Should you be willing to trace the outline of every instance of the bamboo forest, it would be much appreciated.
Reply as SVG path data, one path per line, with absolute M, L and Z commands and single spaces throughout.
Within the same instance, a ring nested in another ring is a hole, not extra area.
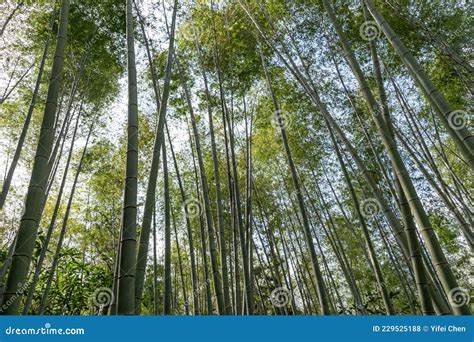
M 474 193 L 474 43 L 473 2 L 462 0 L 0 0 L 0 306 L 3 315 L 467 315 L 473 311 Z

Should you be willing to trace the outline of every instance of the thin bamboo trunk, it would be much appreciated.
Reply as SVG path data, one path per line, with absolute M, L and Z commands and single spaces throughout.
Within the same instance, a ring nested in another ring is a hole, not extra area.
M 380 136 L 389 156 L 392 165 L 410 206 L 410 209 L 416 220 L 419 228 L 435 266 L 436 271 L 440 279 L 446 293 L 450 293 L 453 289 L 460 288 L 441 247 L 432 226 L 420 200 L 394 140 L 390 135 L 389 129 L 380 114 L 379 106 L 375 100 L 366 81 L 361 69 L 328 0 L 323 0 L 323 4 L 336 31 L 340 39 L 342 46 L 347 57 L 351 68 L 359 84 L 359 86 L 369 107 L 378 130 Z M 454 306 L 453 309 L 457 314 L 468 314 L 471 312 L 466 304 L 460 307 Z
M 6 284 L 5 283 L 5 276 L 7 273 L 11 265 L 11 261 L 13 254 L 17 238 L 17 234 L 16 233 L 12 242 L 9 247 L 7 254 L 0 270 L 0 302 L 2 301 L 5 288 Z
M 204 202 L 204 209 L 205 219 L 208 231 L 209 246 L 211 261 L 211 266 L 214 284 L 215 295 L 217 300 L 219 314 L 227 314 L 221 282 L 221 277 L 219 269 L 219 264 L 217 252 L 216 237 L 213 220 L 212 209 L 210 201 L 208 183 L 205 171 L 204 162 L 200 139 L 195 116 L 188 87 L 185 81 L 179 60 L 176 58 L 175 60 L 179 73 L 182 88 L 184 92 L 189 114 L 193 134 L 194 146 L 196 150 L 200 179 L 202 190 L 202 195 Z
M 409 70 L 415 81 L 419 86 L 429 101 L 434 104 L 435 109 L 449 134 L 460 151 L 465 158 L 471 169 L 474 169 L 474 137 L 464 125 L 456 125 L 457 119 L 455 116 L 456 113 L 443 96 L 431 81 L 425 71 L 409 51 L 401 40 L 396 34 L 380 13 L 376 9 L 371 0 L 363 0 L 372 16 L 393 47 L 395 51 Z M 467 313 L 465 308 L 460 311 Z
M 447 56 L 458 65 L 464 68 L 468 72 L 472 74 L 474 73 L 474 68 L 470 65 L 468 61 L 457 52 L 445 41 L 439 36 L 437 32 L 432 33 L 429 29 L 425 24 L 403 8 L 400 4 L 396 2 L 385 1 L 388 5 L 394 9 L 398 15 L 404 16 L 408 17 L 408 21 L 412 24 L 420 31 L 416 32 L 426 36 L 441 52 Z
M 307 94 L 314 105 L 326 119 L 344 144 L 346 148 L 351 155 L 371 190 L 373 195 L 379 204 L 380 208 L 390 225 L 396 237 L 397 244 L 403 251 L 404 255 L 407 260 L 409 255 L 407 243 L 403 228 L 382 194 L 373 177 L 366 167 L 363 161 L 356 150 L 340 127 L 329 112 L 325 104 L 321 99 L 318 91 L 315 87 L 310 85 L 308 81 L 301 73 L 289 54 L 280 52 L 263 32 L 255 18 L 243 2 L 239 0 L 239 3 L 253 23 L 266 44 L 275 52 L 277 56 L 302 87 Z M 443 313 L 450 312 L 449 307 L 436 288 L 430 287 L 430 291 L 433 297 L 433 300 L 437 302 L 437 306 Z M 434 275 L 430 273 L 432 279 Z
M 11 88 L 6 87 L 4 94 L 0 100 L 0 104 L 3 104 L 9 97 L 12 93 L 20 84 L 29 72 L 33 67 L 35 63 L 33 62 L 21 75 L 20 77 Z
M 172 315 L 172 294 L 173 292 L 171 280 L 171 222 L 169 182 L 167 163 L 166 148 L 164 140 L 162 144 L 163 173 L 164 205 L 164 256 L 165 254 L 164 261 L 164 315 Z
M 64 189 L 71 160 L 73 153 L 76 135 L 80 119 L 80 111 L 77 117 L 75 126 L 73 134 L 71 140 L 71 144 L 68 156 L 65 167 L 64 173 L 58 193 L 56 202 L 47 231 L 44 241 L 42 245 L 40 254 L 36 263 L 35 271 L 28 290 L 28 294 L 23 309 L 23 315 L 28 315 L 32 301 L 33 297 L 42 269 L 43 265 L 49 246 L 50 241 L 53 233 L 55 224 L 59 211 L 61 203 L 63 191 Z
M 193 164 L 194 178 L 196 190 L 196 194 L 198 202 L 198 214 L 200 231 L 201 245 L 201 252 L 203 261 L 204 283 L 206 293 L 205 298 L 206 303 L 207 315 L 211 315 L 213 311 L 211 293 L 210 287 L 211 281 L 209 277 L 209 271 L 207 255 L 206 233 L 205 230 L 203 216 L 201 211 L 202 209 L 202 198 L 199 183 L 199 178 L 195 159 L 194 150 L 194 146 L 191 132 L 188 123 L 188 129 L 189 141 L 190 145 Z M 188 210 L 187 205 L 185 205 L 185 210 L 187 215 Z M 200 284 L 199 289 L 202 289 L 202 284 Z
M 230 173 L 228 179 L 233 181 L 229 185 L 229 189 L 232 188 L 235 220 L 234 223 L 234 229 L 237 229 L 239 238 L 240 250 L 242 256 L 243 282 L 245 293 L 243 298 L 244 302 L 242 309 L 242 314 L 246 309 L 248 315 L 252 315 L 253 301 L 252 287 L 253 285 L 250 280 L 249 261 L 246 245 L 244 227 L 242 220 L 242 213 L 236 161 L 235 154 L 235 147 L 233 129 L 231 123 L 229 112 L 226 101 L 223 83 L 223 73 L 220 66 L 217 42 L 214 35 L 214 51 L 213 58 L 214 64 L 217 74 L 219 90 L 226 148 L 226 153 L 230 155 L 230 164 L 232 173 Z M 214 33 L 216 28 L 213 25 Z
M 54 10 L 51 16 L 50 33 L 47 38 L 44 45 L 43 53 L 38 72 L 34 88 L 28 110 L 20 136 L 12 160 L 2 187 L 2 191 L 0 194 L 0 210 L 2 209 L 6 199 L 8 193 L 15 169 L 18 163 L 23 146 L 29 127 L 33 112 L 36 102 L 36 100 L 40 86 L 45 64 L 47 58 L 51 33 L 55 17 L 55 12 Z
M 325 315 L 331 314 L 327 292 L 319 265 L 309 225 L 309 222 L 305 205 L 295 167 L 287 139 L 285 127 L 281 117 L 281 111 L 272 87 L 265 63 L 263 54 L 261 51 L 261 57 L 267 84 L 272 100 L 275 112 L 274 114 L 276 117 L 278 127 L 279 126 L 286 156 L 289 166 L 293 183 L 297 197 L 299 210 L 301 215 L 306 242 L 310 253 L 312 268 L 316 282 L 317 290 L 321 313 Z
M 19 1 L 10 14 L 6 17 L 5 21 L 2 26 L 0 30 L 0 37 L 3 35 L 6 28 L 8 24 L 14 16 L 17 11 L 23 6 L 24 2 L 25 1 Z
M 141 310 L 141 303 L 145 276 L 152 216 L 154 205 L 159 162 L 161 149 L 164 139 L 164 128 L 166 117 L 169 94 L 170 94 L 170 85 L 173 62 L 175 30 L 176 22 L 176 17 L 178 2 L 174 0 L 173 15 L 169 40 L 167 60 L 163 90 L 159 112 L 158 124 L 156 128 L 154 145 L 153 149 L 152 160 L 148 181 L 140 239 L 136 264 L 136 272 L 134 289 L 135 303 L 135 314 L 139 314 Z M 155 77 L 154 82 L 155 100 L 159 101 L 158 94 L 157 82 Z M 152 79 L 154 76 L 154 72 L 152 72 Z M 149 68 L 153 68 L 152 63 Z
M 158 300 L 158 276 L 157 253 L 157 248 L 156 243 L 157 245 L 156 226 L 156 205 L 154 206 L 153 219 L 153 233 L 152 231 L 153 237 L 153 304 L 154 314 L 156 317 L 159 313 Z
M 8 307 L 1 312 L 8 314 L 15 314 L 18 312 L 22 296 L 17 294 L 22 294 L 25 289 L 25 283 L 27 276 L 38 231 L 38 226 L 40 218 L 40 205 L 44 192 L 43 179 L 47 176 L 46 171 L 47 161 L 52 148 L 53 138 L 53 134 L 52 130 L 55 120 L 57 103 L 61 80 L 63 65 L 64 53 L 66 44 L 69 7 L 69 0 L 62 0 L 61 5 L 61 11 L 55 53 L 44 114 L 42 122 L 41 130 L 27 194 L 24 207 L 25 209 L 21 221 L 14 253 L 12 257 L 12 262 L 3 299 L 3 303 Z
M 121 231 L 119 231 L 119 236 L 118 236 L 116 252 L 115 259 L 114 270 L 112 286 L 112 294 L 113 294 L 111 303 L 109 309 L 109 315 L 113 316 L 117 315 L 118 293 L 118 282 L 119 272 L 120 256 L 121 248 L 120 250 L 121 235 Z
M 193 313 L 198 316 L 200 312 L 199 306 L 198 295 L 198 283 L 196 267 L 195 254 L 192 229 L 190 218 L 188 215 L 185 215 L 185 221 L 186 225 L 188 242 L 190 258 L 191 276 L 192 287 L 193 307 Z M 169 133 L 167 123 L 165 123 L 166 132 L 168 137 L 168 141 L 170 148 L 179 188 L 180 192 L 181 198 L 183 205 L 186 205 L 187 201 L 178 166 L 171 139 Z
M 70 213 L 78 180 L 86 153 L 89 141 L 93 129 L 94 121 L 92 119 L 92 123 L 89 129 L 85 145 L 83 149 L 81 157 L 79 161 L 71 189 L 66 209 L 63 220 L 61 229 L 56 248 L 54 256 L 53 261 L 49 274 L 45 290 L 41 299 L 39 310 L 39 315 L 43 315 L 45 311 L 51 287 L 59 261 L 60 253 L 63 243 L 67 227 L 68 220 Z
M 173 213 L 172 214 L 172 220 L 173 230 L 177 252 L 178 262 L 179 273 L 181 284 L 185 309 L 185 315 L 189 315 L 190 311 L 189 310 L 189 304 L 186 287 L 181 254 L 181 250 L 179 242 L 177 230 L 175 220 Z M 176 287 L 175 292 L 177 292 L 177 288 Z
M 229 286 L 227 263 L 226 231 L 225 233 L 222 203 L 222 198 L 221 183 L 219 169 L 219 163 L 215 139 L 212 108 L 211 103 L 210 92 L 209 92 L 207 76 L 203 68 L 201 68 L 205 88 L 206 100 L 208 114 L 209 128 L 211 143 L 211 147 L 213 162 L 214 179 L 216 195 L 217 219 L 217 223 L 219 235 L 219 247 L 221 266 L 222 281 L 224 294 L 224 301 L 227 313 L 230 313 L 231 309 L 231 304 Z
M 252 155 L 252 117 L 250 117 L 250 128 L 248 127 L 247 118 L 245 98 L 244 96 L 243 100 L 245 116 L 246 147 L 246 190 L 245 213 L 245 230 L 247 235 L 246 238 L 246 246 L 248 257 L 249 280 L 251 284 L 249 296 L 253 299 L 253 285 L 254 281 L 253 262 L 253 253 L 254 245 L 253 241 L 252 208 Z M 253 312 L 253 307 L 249 308 L 249 312 Z M 253 300 L 248 304 L 253 306 Z
M 399 190 L 400 196 L 400 202 L 402 217 L 404 221 L 405 227 L 411 259 L 413 264 L 413 268 L 421 309 L 424 315 L 433 315 L 435 314 L 428 286 L 428 282 L 421 252 L 420 244 L 416 232 L 416 227 L 413 221 L 407 200 L 402 189 Z M 401 188 L 401 186 L 397 181 L 397 187 Z
M 346 167 L 333 132 L 330 126 L 328 125 L 330 136 L 340 165 L 344 175 L 345 180 L 350 192 L 352 201 L 362 230 L 369 255 L 370 256 L 371 266 L 374 271 L 378 286 L 381 293 L 387 315 L 393 315 L 394 313 L 393 305 L 386 286 L 385 279 L 382 272 L 381 267 L 376 254 L 370 234 L 367 227 L 365 219 L 361 212 L 359 201 L 356 194 Z
M 124 193 L 121 235 L 121 250 L 119 263 L 117 315 L 130 315 L 134 313 L 135 303 L 134 299 L 136 271 L 136 262 L 137 258 L 136 251 L 137 202 L 138 155 L 138 110 L 137 87 L 137 80 L 135 60 L 135 52 L 134 31 L 132 7 L 132 0 L 127 0 L 126 5 L 126 29 L 127 51 L 128 85 L 128 109 L 126 167 L 126 172 L 124 188 Z

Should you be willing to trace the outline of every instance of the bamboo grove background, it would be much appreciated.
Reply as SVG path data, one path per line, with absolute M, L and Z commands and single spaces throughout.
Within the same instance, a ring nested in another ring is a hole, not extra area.
M 473 70 L 472 5 L 469 1 L 345 0 L 126 0 L 26 1 L 1 2 L 0 130 L 1 150 L 0 293 L 2 314 L 113 315 L 442 315 L 471 313 L 474 206 L 473 194 L 474 144 L 472 121 Z

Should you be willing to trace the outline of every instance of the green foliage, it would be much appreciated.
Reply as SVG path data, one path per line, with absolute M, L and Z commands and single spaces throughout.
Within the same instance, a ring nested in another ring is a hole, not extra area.
M 200 136 L 213 220 L 217 223 L 216 191 L 208 109 L 212 115 L 223 201 L 224 238 L 229 256 L 227 266 L 235 278 L 234 253 L 241 262 L 239 237 L 234 241 L 236 226 L 235 187 L 239 186 L 243 216 L 251 209 L 255 308 L 258 314 L 278 314 L 271 306 L 271 292 L 286 281 L 295 295 L 296 314 L 315 314 L 319 305 L 292 180 L 275 115 L 282 115 L 291 153 L 303 190 L 303 196 L 323 273 L 339 314 L 358 314 L 339 258 L 344 255 L 369 314 L 385 315 L 384 302 L 367 251 L 360 219 L 340 166 L 321 109 L 315 106 L 304 87 L 274 50 L 291 59 L 311 87 L 317 89 L 328 110 L 354 148 L 401 223 L 398 199 L 392 193 L 394 172 L 368 107 L 342 52 L 339 39 L 320 0 L 252 0 L 243 2 L 248 12 L 236 1 L 214 1 L 180 2 L 176 50 L 190 94 Z M 124 2 L 112 0 L 71 1 L 65 59 L 60 92 L 64 103 L 58 109 L 55 136 L 56 140 L 70 100 L 75 116 L 81 103 L 84 110 L 73 160 L 75 166 L 88 128 L 94 120 L 94 131 L 83 164 L 59 264 L 45 314 L 96 315 L 100 309 L 90 299 L 98 288 L 111 288 L 122 217 L 127 144 L 126 55 Z M 21 216 L 21 210 L 40 130 L 58 28 L 57 1 L 25 1 L 21 40 L 12 35 L 5 38 L 8 59 L 0 70 L 13 80 L 34 61 L 31 72 L 0 108 L 1 150 L 9 163 L 23 125 L 45 40 L 50 39 L 50 48 L 30 129 L 21 156 L 20 165 L 0 227 L 4 241 L 12 241 Z M 472 114 L 472 76 L 445 54 L 444 42 L 468 61 L 472 60 L 472 30 L 467 3 L 457 1 L 448 6 L 443 1 L 381 0 L 373 2 L 452 107 Z M 382 34 L 375 40 L 393 123 L 434 180 L 450 198 L 465 219 L 470 216 L 474 178 L 469 166 L 460 159 L 454 143 L 386 38 Z M 462 287 L 469 281 L 469 247 L 458 222 L 397 137 L 398 148 L 442 248 Z M 389 224 L 380 212 L 366 218 L 367 226 L 396 314 L 407 315 L 419 311 L 416 287 Z M 167 121 L 186 198 L 203 202 L 193 137 L 189 133 L 189 112 L 175 63 L 173 69 Z M 142 33 L 135 31 L 139 102 L 138 231 L 141 223 L 157 121 L 157 109 Z M 185 298 L 178 265 L 181 261 L 188 302 L 192 302 L 189 238 L 175 167 L 168 152 L 172 222 L 176 225 L 180 256 L 172 231 L 173 314 L 184 314 Z M 359 33 L 365 20 L 360 1 L 330 1 L 372 91 L 380 102 L 368 43 Z M 161 2 L 136 2 L 141 7 L 158 84 L 162 88 L 168 52 Z M 202 243 L 208 243 L 207 231 L 201 237 L 201 225 L 205 225 L 204 215 L 190 217 L 199 284 L 196 295 L 205 313 L 206 284 L 213 290 L 213 280 L 205 284 Z M 158 312 L 162 313 L 164 288 L 163 245 L 163 181 L 160 173 L 156 192 Z M 54 206 L 64 165 L 63 155 L 42 216 L 33 254 L 33 267 L 38 260 Z M 351 183 L 359 202 L 374 196 L 348 148 L 337 138 Z M 141 313 L 154 315 L 153 263 L 150 243 Z M 37 313 L 53 256 L 49 253 L 33 299 L 32 313 Z M 263 54 L 281 113 L 275 113 L 262 66 L 260 50 Z M 234 180 L 229 142 L 231 133 L 235 141 L 236 176 Z M 247 165 L 247 129 L 252 148 L 252 166 Z M 67 199 L 62 201 L 56 226 L 62 223 Z M 4 263 L 9 246 L 4 242 L 0 249 L 0 261 Z M 395 91 L 390 78 L 399 85 L 407 109 Z M 55 230 L 48 251 L 53 251 L 59 235 Z M 206 74 L 210 94 L 206 94 L 202 71 Z M 252 170 L 251 188 L 247 188 L 246 176 Z M 50 21 L 55 6 L 56 10 L 50 34 Z M 224 121 L 223 113 L 229 115 L 230 127 Z M 78 88 L 74 98 L 70 96 L 76 84 Z M 71 185 L 72 175 L 68 176 L 66 188 Z M 18 71 L 12 71 L 19 57 Z M 287 278 L 277 279 L 277 271 Z M 291 303 L 283 308 L 291 313 Z M 71 132 L 64 134 L 69 143 Z M 245 196 L 251 192 L 251 203 Z

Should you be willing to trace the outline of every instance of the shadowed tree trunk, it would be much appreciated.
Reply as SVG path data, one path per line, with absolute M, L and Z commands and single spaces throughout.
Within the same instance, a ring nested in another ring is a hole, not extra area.
M 8 24 L 14 16 L 17 11 L 23 6 L 24 2 L 25 1 L 19 1 L 10 14 L 6 17 L 5 21 L 2 26 L 0 30 L 0 37 L 2 36 Z
M 292 58 L 286 51 L 282 53 L 269 39 L 262 30 L 252 14 L 246 6 L 239 0 L 239 3 L 249 17 L 266 44 L 274 51 L 280 60 L 303 88 L 315 106 L 326 119 L 339 137 L 352 157 L 379 205 L 380 211 L 384 214 L 392 229 L 396 238 L 397 243 L 403 251 L 405 258 L 409 259 L 408 247 L 405 234 L 399 221 L 389 206 L 380 189 L 377 185 L 372 175 L 366 167 L 359 154 L 347 137 L 345 133 L 337 123 L 329 112 L 326 105 L 321 99 L 319 93 L 313 83 L 302 75 Z M 436 288 L 430 286 L 430 291 L 433 297 L 433 301 L 438 303 L 435 307 L 445 313 L 450 311 L 446 302 L 442 296 L 438 293 Z M 433 274 L 430 274 L 431 279 L 433 280 Z
M 466 127 L 462 126 L 458 127 L 455 124 L 456 120 L 454 110 L 431 81 L 424 70 L 421 66 L 409 51 L 404 44 L 377 10 L 371 0 L 363 0 L 374 19 L 393 47 L 395 51 L 409 70 L 412 75 L 414 80 L 419 86 L 427 98 L 434 106 L 434 108 L 445 128 L 464 157 L 469 165 L 474 171 L 474 135 L 471 134 Z M 466 313 L 465 309 L 460 309 Z
M 190 200 L 184 204 L 185 215 L 189 217 L 198 215 L 200 233 L 202 262 L 203 266 L 205 295 L 205 299 L 207 311 L 206 315 L 211 315 L 213 311 L 210 285 L 211 281 L 209 277 L 209 270 L 207 253 L 206 234 L 204 225 L 205 225 L 202 213 L 202 205 L 203 201 L 199 184 L 199 179 L 194 152 L 194 146 L 190 127 L 188 122 L 187 127 L 193 165 L 194 179 L 197 197 L 188 199 Z M 202 289 L 204 284 L 200 284 L 198 288 L 198 294 Z
M 410 210 L 414 216 L 427 247 L 434 264 L 436 272 L 440 279 L 446 293 L 450 293 L 453 289 L 459 288 L 457 281 L 446 258 L 427 215 L 420 200 L 403 161 L 399 153 L 395 142 L 390 133 L 389 127 L 380 114 L 387 110 L 386 106 L 380 110 L 381 107 L 374 98 L 363 73 L 347 40 L 328 0 L 323 0 L 324 7 L 339 37 L 348 61 L 371 112 L 381 139 L 387 151 L 393 168 L 395 172 L 410 206 Z M 454 306 L 453 309 L 457 314 L 469 314 L 470 311 L 466 304 L 460 307 Z
M 195 315 L 199 315 L 198 287 L 198 281 L 197 277 L 195 255 L 194 244 L 194 240 L 193 236 L 191 223 L 189 215 L 185 215 L 185 219 L 187 234 L 189 249 L 190 257 L 191 277 L 192 287 L 193 307 L 193 311 Z M 169 132 L 166 122 L 166 131 L 173 161 L 181 197 L 182 203 L 184 206 L 187 202 L 187 201 L 182 182 L 180 173 L 177 162 Z
M 128 108 L 126 170 L 124 193 L 121 235 L 119 268 L 118 283 L 118 293 L 117 314 L 122 315 L 130 315 L 134 313 L 134 305 L 136 262 L 137 258 L 136 253 L 137 198 L 138 156 L 138 110 L 137 87 L 137 80 L 135 60 L 135 55 L 134 30 L 132 8 L 132 0 L 127 0 L 126 5 L 126 29 L 127 51 L 128 81 Z
M 25 139 L 28 131 L 34 108 L 36 103 L 36 99 L 40 86 L 43 73 L 44 67 L 48 53 L 50 39 L 49 35 L 45 42 L 43 53 L 39 68 L 35 85 L 30 103 L 23 127 L 21 132 L 13 158 L 2 187 L 2 191 L 0 194 L 0 210 L 2 209 L 6 199 L 8 193 L 15 169 L 18 163 Z M 54 22 L 56 12 L 54 10 L 51 19 L 50 31 L 52 31 L 52 26 Z
M 203 68 L 202 73 L 205 89 L 207 109 L 208 111 L 209 128 L 211 141 L 211 147 L 213 162 L 214 180 L 216 192 L 217 221 L 219 236 L 219 248 L 221 264 L 222 280 L 224 295 L 224 300 L 227 313 L 230 313 L 231 307 L 228 276 L 227 261 L 227 256 L 226 237 L 223 220 L 222 197 L 221 185 L 219 169 L 219 164 L 215 139 L 213 116 L 211 105 L 210 93 L 209 93 L 207 76 Z
M 211 262 L 211 266 L 214 284 L 214 288 L 217 301 L 219 314 L 228 314 L 225 306 L 218 260 L 216 238 L 216 234 L 214 228 L 212 209 L 210 201 L 208 184 L 205 172 L 204 163 L 200 139 L 195 116 L 190 97 L 189 90 L 187 86 L 179 60 L 176 58 L 175 62 L 178 68 L 181 85 L 184 92 L 189 114 L 193 134 L 194 146 L 196 150 L 200 179 L 202 190 L 202 195 L 204 202 L 204 211 L 206 223 L 208 231 L 209 247 Z
M 61 229 L 56 248 L 54 256 L 53 261 L 49 274 L 45 290 L 41 299 L 39 310 L 39 315 L 43 315 L 46 308 L 47 302 L 54 277 L 59 261 L 60 253 L 63 243 L 67 227 L 68 220 L 70 213 L 76 188 L 76 187 L 86 153 L 89 141 L 93 128 L 94 123 L 94 119 L 92 119 L 92 123 L 90 126 L 85 145 L 82 152 L 75 175 L 72 185 L 66 209 L 63 220 Z
M 160 102 L 158 96 L 158 90 L 154 71 L 152 74 L 155 95 L 155 99 L 159 104 L 159 113 L 158 124 L 156 128 L 154 145 L 146 195 L 144 211 L 138 251 L 138 255 L 136 263 L 136 271 L 134 297 L 135 297 L 135 314 L 139 314 L 141 310 L 141 303 L 145 276 L 152 217 L 155 200 L 156 187 L 159 163 L 161 147 L 164 140 L 164 130 L 168 101 L 170 90 L 170 84 L 173 61 L 174 45 L 174 35 L 175 31 L 177 7 L 178 1 L 174 0 L 173 16 L 169 40 L 168 52 L 164 84 L 162 97 Z M 151 71 L 154 65 L 150 64 Z
M 287 138 L 285 124 L 282 118 L 282 113 L 273 90 L 265 63 L 263 53 L 260 51 L 263 66 L 267 84 L 272 100 L 274 108 L 274 120 L 276 121 L 276 125 L 280 130 L 286 156 L 290 168 L 293 185 L 294 186 L 298 202 L 298 205 L 302 220 L 305 239 L 310 253 L 312 268 L 316 281 L 317 291 L 321 313 L 324 315 L 329 315 L 331 314 L 328 296 L 320 268 L 310 230 L 308 217 L 296 170 L 288 143 Z
M 178 261 L 178 265 L 180 278 L 183 295 L 184 304 L 185 310 L 185 314 L 189 316 L 189 303 L 187 293 L 183 268 L 183 264 L 181 254 L 181 250 L 179 242 L 177 230 L 175 220 L 173 213 L 171 213 L 172 217 L 172 221 L 174 237 L 177 253 Z M 175 292 L 177 292 L 177 289 L 175 289 Z
M 348 186 L 357 216 L 363 232 L 364 238 L 370 258 L 371 266 L 374 271 L 377 282 L 380 290 L 387 314 L 392 316 L 395 312 L 394 311 L 392 302 L 388 292 L 383 274 L 369 232 L 364 218 L 361 212 L 360 205 L 346 167 L 341 155 L 336 139 L 330 126 L 328 125 L 331 140 L 335 149 L 337 157 L 345 178 L 347 186 Z
M 156 230 L 156 204 L 155 206 L 153 216 L 153 302 L 154 314 L 156 317 L 159 313 L 158 300 L 158 272 L 157 267 L 158 269 L 157 260 L 157 250 L 156 243 L 157 245 Z
M 55 224 L 59 211 L 61 203 L 62 197 L 63 192 L 66 181 L 71 159 L 73 154 L 74 146 L 76 139 L 76 135 L 80 119 L 81 110 L 79 111 L 74 130 L 71 140 L 71 144 L 63 176 L 60 187 L 58 192 L 57 199 L 44 241 L 42 245 L 40 254 L 36 263 L 35 271 L 32 279 L 31 284 L 28 290 L 28 294 L 23 309 L 23 315 L 27 315 L 29 312 L 33 297 L 34 292 L 41 273 L 44 261 L 48 250 L 51 237 L 53 233 Z
M 173 313 L 172 306 L 172 294 L 173 292 L 171 280 L 171 222 L 169 182 L 166 153 L 166 147 L 164 141 L 162 143 L 163 165 L 164 211 L 164 281 L 164 315 L 170 315 Z
M 62 0 L 61 5 L 60 23 L 59 25 L 55 51 L 48 91 L 45 109 L 42 121 L 40 136 L 38 142 L 29 185 L 24 206 L 25 209 L 21 220 L 14 252 L 12 258 L 12 262 L 3 299 L 3 304 L 10 303 L 3 312 L 6 314 L 14 314 L 18 313 L 21 300 L 21 296 L 16 295 L 21 294 L 25 291 L 25 283 L 29 269 L 38 229 L 41 212 L 40 204 L 44 194 L 44 190 L 43 179 L 48 176 L 46 173 L 46 166 L 51 152 L 53 141 L 53 126 L 55 120 L 58 96 L 61 80 L 61 75 L 63 67 L 64 53 L 66 44 L 69 9 L 69 0 Z
M 435 314 L 429 290 L 428 282 L 421 252 L 421 248 L 416 231 L 416 227 L 413 220 L 405 195 L 402 189 L 399 190 L 400 196 L 400 202 L 402 217 L 404 221 L 405 229 L 407 237 L 411 260 L 413 265 L 413 271 L 416 283 L 421 309 L 424 315 L 433 315 Z M 401 188 L 401 186 L 397 181 L 397 187 Z

